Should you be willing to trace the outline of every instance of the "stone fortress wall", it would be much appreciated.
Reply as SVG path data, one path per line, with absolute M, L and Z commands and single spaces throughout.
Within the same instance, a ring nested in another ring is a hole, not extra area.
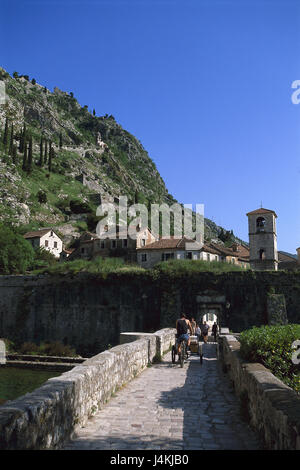
M 208 313 L 210 308 L 218 312 L 219 325 L 227 327 L 232 331 L 239 332 L 251 327 L 271 323 L 276 314 L 274 305 L 270 301 L 270 295 L 281 296 L 280 308 L 286 310 L 287 322 L 300 324 L 300 272 L 255 272 L 251 271 L 217 274 L 206 272 L 172 276 L 172 282 L 168 276 L 161 275 L 155 278 L 148 270 L 144 273 L 134 274 L 110 275 L 105 278 L 85 273 L 74 276 L 0 276 L 0 338 L 7 338 L 17 343 L 49 341 L 60 341 L 75 348 L 82 357 L 89 357 L 119 343 L 120 333 L 138 331 L 153 332 L 166 327 L 174 326 L 177 318 L 182 311 L 200 321 L 202 313 Z

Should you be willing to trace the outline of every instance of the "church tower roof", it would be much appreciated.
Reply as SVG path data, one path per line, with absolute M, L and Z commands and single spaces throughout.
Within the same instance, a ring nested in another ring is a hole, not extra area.
M 273 213 L 277 219 L 277 213 L 276 215 L 275 211 L 263 208 L 259 208 L 259 209 L 249 212 L 246 214 L 247 216 L 250 215 L 257 215 L 269 213 Z

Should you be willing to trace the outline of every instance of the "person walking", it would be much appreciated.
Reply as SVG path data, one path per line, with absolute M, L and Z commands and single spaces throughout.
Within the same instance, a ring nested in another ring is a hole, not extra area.
M 192 317 L 190 322 L 192 329 L 191 334 L 193 337 L 196 333 L 195 334 L 196 327 L 197 325 L 195 320 L 194 317 Z
M 205 320 L 204 322 L 201 329 L 202 334 L 204 342 L 205 343 L 207 343 L 208 339 L 209 326 L 206 322 Z
M 218 331 L 218 327 L 216 322 L 215 321 L 212 327 L 212 331 L 214 338 L 214 342 L 216 342 L 217 333 Z

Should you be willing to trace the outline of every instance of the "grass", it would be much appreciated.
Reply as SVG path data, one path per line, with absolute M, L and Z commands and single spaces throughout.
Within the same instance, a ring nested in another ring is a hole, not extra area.
M 57 263 L 56 265 L 47 267 L 47 268 L 37 270 L 32 272 L 32 274 L 43 274 L 47 273 L 52 274 L 76 274 L 82 272 L 86 272 L 96 274 L 121 273 L 132 272 L 130 273 L 140 272 L 144 272 L 144 269 L 139 267 L 138 265 L 130 264 L 125 264 L 124 260 L 120 258 L 104 258 L 98 257 L 91 261 L 89 261 L 80 259 L 72 261 L 68 261 L 63 263 Z
M 236 271 L 242 272 L 246 270 L 239 266 L 230 263 L 214 261 L 210 262 L 201 260 L 168 260 L 157 264 L 153 269 L 160 272 L 160 273 L 168 275 L 191 273 L 204 272 L 209 272 L 220 273 Z

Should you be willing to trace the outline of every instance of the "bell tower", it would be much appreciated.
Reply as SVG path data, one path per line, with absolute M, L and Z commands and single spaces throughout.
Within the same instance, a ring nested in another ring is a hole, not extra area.
M 250 253 L 250 268 L 256 270 L 278 270 L 278 265 L 277 237 L 276 230 L 276 220 L 277 216 L 275 212 L 272 210 L 261 208 L 245 214 L 249 217 L 248 218 Z

